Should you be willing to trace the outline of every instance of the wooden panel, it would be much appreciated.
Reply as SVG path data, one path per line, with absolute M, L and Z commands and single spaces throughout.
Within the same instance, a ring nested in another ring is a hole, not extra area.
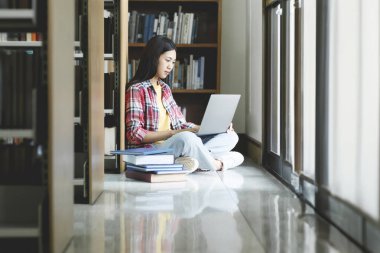
M 127 81 L 127 70 L 128 48 L 128 0 L 120 0 L 120 82 L 119 87 L 120 93 L 120 130 L 119 128 L 120 134 L 120 149 L 125 149 L 125 88 Z M 120 165 L 119 163 L 120 172 L 123 172 L 125 169 L 125 163 L 120 158 Z
M 104 0 L 92 0 L 88 2 L 88 84 L 88 88 L 89 106 L 88 110 L 89 116 L 89 169 L 89 202 L 94 203 L 103 190 L 104 178 L 104 17 L 103 19 L 104 4 Z
M 217 93 L 220 93 L 220 88 L 221 62 L 221 41 L 222 35 L 221 37 L 222 29 L 222 0 L 218 0 L 218 29 L 217 27 L 218 33 L 218 39 L 217 37 L 218 42 L 217 42 L 219 46 L 217 51 L 217 62 L 216 77 Z
M 74 32 L 74 2 L 48 0 L 48 64 L 48 121 L 49 128 L 48 157 L 48 177 L 50 225 L 50 248 L 49 252 L 63 252 L 70 240 L 73 234 L 73 189 L 72 184 L 74 164 L 74 130 L 73 126 L 74 110 L 74 72 L 72 54 L 73 50 Z

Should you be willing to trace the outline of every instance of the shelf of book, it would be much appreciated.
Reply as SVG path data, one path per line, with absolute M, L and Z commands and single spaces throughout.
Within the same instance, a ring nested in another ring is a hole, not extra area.
M 41 30 L 41 25 L 43 18 L 42 11 L 44 8 L 45 1 L 31 0 L 26 1 L 3 1 L 0 11 L 0 30 L 14 31 L 16 30 L 20 31 L 33 30 Z
M 127 42 L 125 34 L 127 25 L 127 0 L 121 0 L 119 1 L 104 1 L 104 59 L 106 60 L 104 70 L 104 85 L 105 133 L 105 149 L 104 158 L 106 171 L 111 173 L 124 171 L 124 167 L 119 158 L 115 156 L 109 157 L 109 151 L 124 147 L 124 112 L 122 112 L 124 105 L 124 92 L 126 80 L 126 66 L 125 68 Z M 113 158 L 117 162 L 110 162 Z
M 72 59 L 73 27 L 69 22 L 67 26 L 59 25 L 64 18 L 73 19 L 73 4 L 47 0 L 27 0 L 23 1 L 3 1 L 2 7 L 15 9 L 0 9 L 0 91 L 0 164 L 0 229 L 1 245 L 11 245 L 14 252 L 63 252 L 72 236 L 73 203 L 72 199 L 73 147 L 73 132 L 70 128 L 73 109 L 70 105 L 73 100 L 73 85 Z M 60 106 L 66 103 L 65 107 Z
M 28 48 L 42 47 L 42 41 L 0 41 L 0 47 L 4 47 L 17 48 L 19 47 Z
M 76 15 L 75 20 L 76 30 L 74 46 L 78 48 L 74 51 L 75 67 L 75 116 L 74 120 L 75 138 L 75 165 L 74 178 L 72 182 L 74 185 L 74 202 L 81 203 L 93 204 L 103 191 L 104 171 L 104 163 L 103 159 L 104 147 L 104 121 L 102 120 L 104 116 L 104 76 L 103 72 L 104 66 L 104 47 L 103 28 L 104 0 L 91 1 L 87 0 L 76 0 Z

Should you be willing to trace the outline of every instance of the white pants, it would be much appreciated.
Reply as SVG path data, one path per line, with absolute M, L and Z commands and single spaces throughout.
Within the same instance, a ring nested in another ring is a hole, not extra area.
M 189 131 L 179 132 L 181 133 L 176 134 L 163 142 L 155 145 L 155 147 L 168 148 L 173 148 L 175 157 L 185 156 L 189 156 L 198 160 L 199 164 L 199 168 L 206 170 L 216 170 L 215 166 L 214 157 L 219 154 L 226 153 L 230 151 L 234 148 L 238 141 L 238 135 L 234 131 L 215 135 L 211 135 L 199 137 L 195 134 Z

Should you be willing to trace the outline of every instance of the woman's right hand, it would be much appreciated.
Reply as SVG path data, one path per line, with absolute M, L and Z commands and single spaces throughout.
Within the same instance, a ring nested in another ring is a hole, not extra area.
M 175 130 L 170 130 L 172 131 L 172 135 L 174 135 L 178 133 L 187 131 L 195 133 L 197 133 L 199 129 L 199 126 L 198 125 L 194 125 L 196 126 L 192 128 L 179 129 Z

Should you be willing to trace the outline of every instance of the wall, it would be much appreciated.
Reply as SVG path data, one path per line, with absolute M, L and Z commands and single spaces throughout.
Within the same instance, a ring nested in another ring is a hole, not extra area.
M 239 133 L 244 133 L 259 143 L 262 141 L 262 38 L 262 0 L 223 0 L 222 29 L 221 93 L 237 93 L 242 95 L 234 120 L 235 130 Z
M 247 9 L 246 7 L 247 16 L 247 85 L 246 118 L 246 134 L 260 144 L 262 141 L 262 112 L 263 108 L 262 104 L 263 68 L 264 63 L 263 58 L 263 9 L 262 0 L 247 0 Z
M 245 127 L 246 113 L 246 97 L 245 95 L 246 79 L 246 17 L 245 12 L 246 4 L 246 0 L 222 0 L 222 36 L 221 59 L 221 93 L 230 94 L 241 94 L 242 96 L 240 101 L 233 121 L 235 130 L 239 133 L 245 133 L 246 131 Z

